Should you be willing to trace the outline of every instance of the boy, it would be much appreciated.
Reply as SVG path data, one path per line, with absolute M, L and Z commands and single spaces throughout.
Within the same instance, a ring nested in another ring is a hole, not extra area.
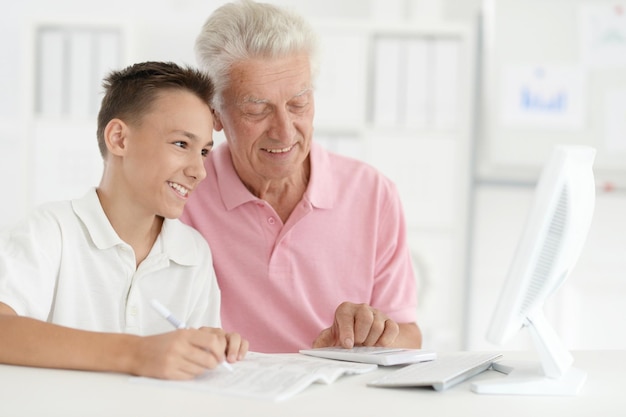
M 178 221 L 189 195 L 206 174 L 202 163 L 212 146 L 213 120 L 209 103 L 213 93 L 213 83 L 199 71 L 170 63 L 146 62 L 113 72 L 104 80 L 105 93 L 98 118 L 98 143 L 104 162 L 103 176 L 98 187 L 90 190 L 82 199 L 43 205 L 23 222 L 0 236 L 0 363 L 45 367 L 120 372 L 157 378 L 188 379 L 215 367 L 223 361 L 234 362 L 243 358 L 248 350 L 248 342 L 235 333 L 226 333 L 219 328 L 220 294 L 213 271 L 210 248 L 196 231 Z M 152 299 L 158 299 L 191 328 L 173 331 L 172 326 L 149 306 Z

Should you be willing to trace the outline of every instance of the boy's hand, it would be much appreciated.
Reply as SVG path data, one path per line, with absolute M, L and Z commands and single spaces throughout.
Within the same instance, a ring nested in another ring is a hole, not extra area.
M 226 333 L 226 339 L 227 343 L 226 352 L 226 358 L 227 362 L 232 363 L 238 361 L 243 360 L 248 351 L 249 346 L 249 342 L 245 339 L 242 338 L 240 334 L 236 333 Z
M 139 338 L 131 373 L 138 375 L 166 379 L 174 379 L 179 380 L 190 379 L 203 373 L 207 370 L 216 368 L 219 364 L 225 360 L 225 353 L 228 344 L 226 334 L 220 329 L 181 329 L 167 333 Z

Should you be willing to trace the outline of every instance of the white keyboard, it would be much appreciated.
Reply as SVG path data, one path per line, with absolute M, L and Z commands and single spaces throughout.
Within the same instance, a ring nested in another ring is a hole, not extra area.
M 498 353 L 472 352 L 451 352 L 447 353 L 438 353 L 436 360 L 409 365 L 389 373 L 378 379 L 369 382 L 367 386 L 380 387 L 404 387 L 431 386 L 438 391 L 444 390 L 478 374 L 488 369 L 495 360 L 499 359 L 502 355 Z

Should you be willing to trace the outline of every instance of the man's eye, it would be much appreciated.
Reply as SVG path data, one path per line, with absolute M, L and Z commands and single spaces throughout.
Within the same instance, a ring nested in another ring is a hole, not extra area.
M 183 141 L 175 141 L 174 144 L 175 145 L 182 148 L 186 148 L 187 146 L 187 142 Z
M 249 116 L 256 117 L 262 116 L 268 113 L 269 109 L 268 105 L 262 104 L 256 104 L 250 103 L 248 104 L 243 106 L 242 109 L 243 113 L 244 113 Z
M 202 149 L 201 154 L 204 158 L 205 157 L 209 154 L 210 150 L 211 149 Z
M 262 109 L 251 109 L 244 112 L 249 116 L 256 117 L 260 117 L 266 114 L 267 113 L 266 110 Z
M 309 103 L 308 100 L 303 100 L 301 101 L 293 102 L 289 104 L 289 106 L 293 112 L 301 112 L 305 111 L 308 107 Z
M 293 104 L 292 107 L 298 109 L 303 109 L 307 107 L 308 105 L 308 103 L 296 103 L 298 104 Z

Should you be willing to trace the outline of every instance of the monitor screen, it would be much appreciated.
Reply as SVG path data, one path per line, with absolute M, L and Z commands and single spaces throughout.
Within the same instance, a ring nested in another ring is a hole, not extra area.
M 471 386 L 475 392 L 484 393 L 542 395 L 576 395 L 587 376 L 583 371 L 572 367 L 573 358 L 544 316 L 543 307 L 548 299 L 565 281 L 574 267 L 584 245 L 593 215 L 595 200 L 595 185 L 592 167 L 596 149 L 585 146 L 569 146 L 561 145 L 555 147 L 550 158 L 544 166 L 535 190 L 533 202 L 495 309 L 487 335 L 488 341 L 502 346 L 524 328 L 529 330 L 540 360 L 537 364 L 515 364 L 496 363 L 493 368 L 508 374 L 506 378 L 476 382 Z

